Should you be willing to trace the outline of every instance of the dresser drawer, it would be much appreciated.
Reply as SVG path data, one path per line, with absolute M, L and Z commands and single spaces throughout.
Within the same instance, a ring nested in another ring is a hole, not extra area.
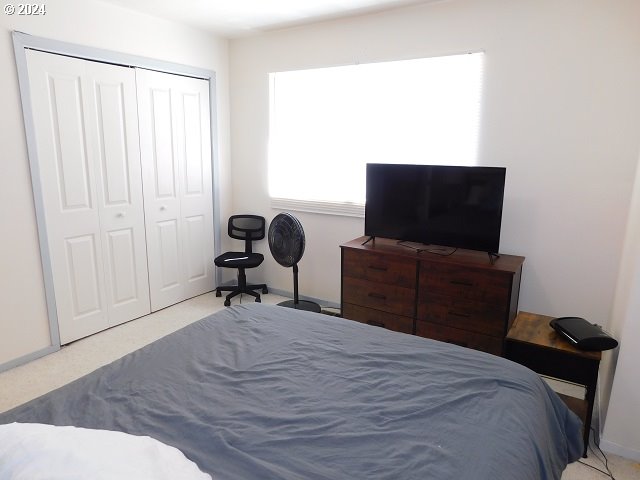
M 398 257 L 380 255 L 364 251 L 360 251 L 349 249 L 343 249 L 343 263 L 342 270 L 345 276 L 389 284 L 409 288 L 414 288 L 416 283 L 416 276 L 417 262 L 412 260 Z
M 415 291 L 414 289 L 393 285 L 348 277 L 343 277 L 343 302 L 384 311 L 402 316 L 413 317 L 414 313 Z
M 373 309 L 347 303 L 342 305 L 342 317 L 375 326 L 386 328 L 395 331 L 409 334 L 413 333 L 413 319 L 408 317 L 401 316 Z
M 432 294 L 425 294 L 421 291 L 419 295 L 417 314 L 418 320 L 426 321 L 492 336 L 505 336 L 505 326 L 507 311 L 506 301 L 500 304 L 493 304 L 461 299 L 449 296 Z
M 452 296 L 461 299 L 466 299 L 491 303 L 506 304 L 509 296 L 512 279 L 512 275 L 502 272 L 477 269 L 462 266 L 442 264 L 434 262 L 421 262 L 420 269 L 420 277 L 419 281 L 421 293 L 435 294 Z
M 496 355 L 501 355 L 503 344 L 502 338 L 489 336 L 432 323 L 418 320 L 416 323 L 416 335 L 450 343 L 482 351 Z

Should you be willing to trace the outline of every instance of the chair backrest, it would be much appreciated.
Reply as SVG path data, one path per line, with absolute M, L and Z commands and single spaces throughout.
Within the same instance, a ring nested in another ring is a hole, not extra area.
M 264 217 L 253 215 L 234 215 L 229 218 L 228 225 L 228 235 L 232 238 L 241 240 L 245 240 L 245 253 L 252 253 L 252 241 L 263 239 L 265 236 L 266 222 Z

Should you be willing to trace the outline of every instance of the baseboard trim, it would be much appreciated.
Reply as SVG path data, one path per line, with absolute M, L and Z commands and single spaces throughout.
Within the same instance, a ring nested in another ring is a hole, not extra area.
M 17 358 L 9 361 L 0 365 L 0 373 L 14 368 L 32 361 L 60 350 L 60 346 L 50 346 Z
M 600 443 L 600 448 L 604 451 L 610 453 L 638 462 L 640 462 L 640 451 L 619 445 L 614 442 L 609 441 L 603 438 Z

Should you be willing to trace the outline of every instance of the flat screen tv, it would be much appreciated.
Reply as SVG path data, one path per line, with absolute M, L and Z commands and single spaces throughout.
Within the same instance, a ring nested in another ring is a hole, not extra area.
M 371 237 L 382 237 L 426 244 L 477 250 L 498 254 L 499 247 L 506 168 L 499 167 L 479 167 L 389 164 L 367 164 L 366 177 L 365 234 Z

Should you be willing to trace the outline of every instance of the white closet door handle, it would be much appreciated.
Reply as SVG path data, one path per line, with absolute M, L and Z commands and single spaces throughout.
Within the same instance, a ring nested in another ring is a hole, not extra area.
M 163 211 L 167 209 L 168 208 L 164 205 L 161 205 L 160 208 L 161 211 Z
M 126 213 L 124 212 L 119 212 L 118 214 L 117 212 L 117 217 L 121 217 L 121 218 L 126 216 Z

